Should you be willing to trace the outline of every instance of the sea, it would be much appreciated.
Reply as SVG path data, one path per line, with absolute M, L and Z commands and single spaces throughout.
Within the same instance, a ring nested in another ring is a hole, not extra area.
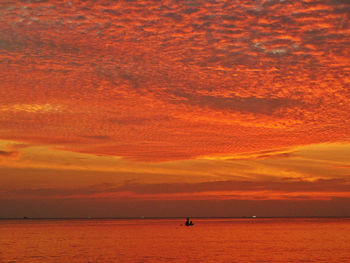
M 0 220 L 0 263 L 37 263 L 46 262 L 68 263 L 142 262 L 235 262 L 239 263 L 250 262 L 285 262 L 350 263 L 350 218 L 258 218 L 226 219 L 219 218 L 201 219 L 191 218 L 195 226 L 185 226 L 185 219 L 50 219 Z

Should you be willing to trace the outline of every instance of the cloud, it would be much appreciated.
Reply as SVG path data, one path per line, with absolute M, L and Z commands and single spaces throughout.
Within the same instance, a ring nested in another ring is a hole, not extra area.
M 332 168 L 346 169 L 350 169 L 350 165 L 340 165 L 336 166 L 332 166 Z
M 1 183 L 1 200 L 21 200 L 20 204 L 36 204 L 57 199 L 75 205 L 71 211 L 75 212 L 81 200 L 100 201 L 99 209 L 109 200 L 119 200 L 124 205 L 130 202 L 164 202 L 166 210 L 170 203 L 210 204 L 213 210 L 221 203 L 224 213 L 241 201 L 241 211 L 246 211 L 245 204 L 257 204 L 250 212 L 272 210 L 284 201 L 289 204 L 310 204 L 302 211 L 313 211 L 313 199 L 327 213 L 337 206 L 337 214 L 344 214 L 349 194 L 349 167 L 350 115 L 350 60 L 349 1 L 342 0 L 250 1 L 103 1 L 37 0 L 33 1 L 2 1 L 0 21 L 0 139 L 10 141 L 11 147 L 0 141 Z M 140 205 L 142 212 L 149 208 L 144 205 Z
M 83 136 L 81 137 L 91 139 L 98 140 L 107 140 L 111 138 L 109 136 L 101 135 L 88 135 L 87 136 Z
M 0 149 L 0 156 L 6 157 L 10 157 L 17 156 L 19 152 L 15 151 L 1 151 Z
M 59 112 L 63 110 L 63 106 L 59 105 L 41 104 L 43 105 L 37 104 L 14 104 L 12 105 L 8 105 L 0 106 L 0 111 L 8 111 L 19 112 L 38 113 L 42 113 Z
M 18 160 L 21 155 L 21 152 L 14 150 L 15 151 L 10 151 L 4 150 L 6 151 L 0 150 L 0 165 L 3 162 L 15 160 Z
M 126 183 L 117 187 L 108 183 L 93 185 L 84 188 L 68 189 L 46 188 L 39 188 L 21 189 L 6 191 L 2 191 L 2 195 L 13 198 L 22 198 L 24 197 L 37 198 L 45 197 L 50 198 L 76 198 L 96 196 L 98 198 L 102 198 L 105 196 L 121 198 L 150 199 L 148 198 L 171 199 L 177 198 L 184 199 L 192 199 L 195 195 L 197 199 L 205 198 L 216 199 L 222 197 L 233 199 L 246 199 L 248 200 L 256 198 L 261 200 L 297 198 L 299 199 L 328 198 L 331 196 L 340 196 L 349 197 L 348 193 L 350 189 L 350 181 L 343 179 L 320 179 L 312 181 L 308 181 L 291 179 L 286 179 L 279 181 L 221 181 L 194 183 L 162 183 L 152 184 Z
M 296 192 L 321 192 L 334 191 L 345 192 L 350 190 L 350 181 L 343 179 L 321 179 L 313 181 L 309 181 L 290 179 L 285 179 L 279 182 L 249 181 L 225 181 L 207 182 L 192 184 L 177 183 L 171 184 L 127 184 L 118 188 L 118 191 L 131 191 L 135 193 L 144 194 L 176 193 L 192 193 L 214 191 L 212 192 L 229 191 L 239 191 L 243 192 L 247 191 L 273 191 L 289 193 Z
M 237 111 L 245 113 L 250 113 L 271 115 L 277 111 L 281 108 L 286 108 L 295 106 L 302 103 L 286 98 L 268 98 L 246 97 L 242 97 L 234 96 L 228 97 L 206 96 L 186 93 L 182 93 L 177 90 L 174 94 L 180 98 L 180 102 L 191 105 L 203 107 L 207 107 L 218 110 L 229 111 Z
M 254 160 L 275 159 L 280 159 L 296 157 L 299 155 L 295 149 L 277 149 L 275 150 L 267 150 L 237 155 L 233 157 L 227 157 L 223 159 L 228 160 L 233 160 L 231 161 L 238 160 Z
M 36 144 L 54 144 L 71 151 L 113 155 L 141 161 L 166 161 L 195 158 L 201 156 L 234 155 L 271 149 L 326 142 L 348 141 L 350 132 L 349 120 L 349 46 L 348 14 L 349 4 L 345 1 L 212 1 L 204 3 L 199 1 L 173 1 L 165 3 L 157 1 L 128 1 L 123 4 L 101 1 L 92 4 L 87 1 L 74 2 L 70 1 L 6 1 L 0 20 L 0 35 L 0 76 L 2 80 L 0 92 L 0 138 Z M 274 157 L 261 155 L 255 158 L 270 158 Z M 275 157 L 289 157 L 287 153 Z

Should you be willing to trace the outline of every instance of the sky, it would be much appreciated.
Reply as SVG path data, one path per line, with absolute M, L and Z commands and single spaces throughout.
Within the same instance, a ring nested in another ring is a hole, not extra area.
M 132 1 L 3 0 L 0 4 L 0 217 L 86 217 L 253 216 L 349 216 L 350 195 L 350 3 L 346 0 L 216 0 Z

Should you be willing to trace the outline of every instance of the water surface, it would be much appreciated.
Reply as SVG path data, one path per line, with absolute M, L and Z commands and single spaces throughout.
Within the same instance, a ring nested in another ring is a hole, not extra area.
M 36 262 L 147 262 L 237 262 L 241 263 L 248 262 L 338 262 L 350 263 L 350 219 L 194 219 L 195 226 L 191 227 L 184 226 L 185 220 L 173 219 L 165 219 L 153 220 L 149 219 L 131 220 L 0 220 L 0 262 Z

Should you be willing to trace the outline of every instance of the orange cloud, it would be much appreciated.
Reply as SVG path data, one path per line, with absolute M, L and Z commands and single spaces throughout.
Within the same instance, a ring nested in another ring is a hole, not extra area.
M 141 160 L 156 161 L 193 158 L 197 156 L 246 152 L 323 142 L 348 140 L 349 126 L 345 120 L 349 118 L 349 105 L 347 69 L 349 48 L 348 37 L 349 31 L 346 25 L 347 4 L 324 1 L 307 4 L 301 1 L 216 3 L 168 3 L 166 8 L 158 2 L 123 2 L 106 5 L 101 2 L 94 4 L 49 1 L 21 3 L 8 1 L 4 5 L 4 13 L 0 20 L 1 36 L 1 106 L 1 138 L 38 143 L 56 143 L 72 151 L 114 155 Z
M 6 176 L 1 177 L 12 192 L 20 189 L 56 189 L 65 184 L 58 179 L 58 171 L 74 171 L 74 187 L 85 189 L 88 185 L 77 171 L 93 170 L 97 174 L 88 178 L 89 185 L 99 184 L 99 174 L 109 183 L 120 186 L 132 178 L 142 185 L 172 183 L 184 180 L 190 184 L 220 181 L 229 182 L 244 178 L 253 184 L 263 178 L 273 181 L 282 177 L 306 180 L 346 180 L 347 170 L 333 167 L 348 167 L 348 148 L 350 129 L 350 55 L 349 4 L 344 1 L 176 1 L 69 1 L 9 1 L 1 2 L 0 31 L 0 140 L 13 143 L 31 145 L 23 148 L 8 148 L 0 141 L 1 169 L 6 169 Z M 30 184 L 19 169 L 41 169 L 52 175 L 52 181 L 42 179 Z M 26 188 L 19 179 L 11 182 L 7 178 L 12 171 L 30 185 Z M 283 196 L 277 189 L 268 189 L 268 196 Z M 207 192 L 221 194 L 213 185 Z M 329 189 L 324 196 L 331 196 L 334 189 Z M 303 197 L 305 191 L 295 194 Z M 318 189 L 316 182 L 311 188 Z

